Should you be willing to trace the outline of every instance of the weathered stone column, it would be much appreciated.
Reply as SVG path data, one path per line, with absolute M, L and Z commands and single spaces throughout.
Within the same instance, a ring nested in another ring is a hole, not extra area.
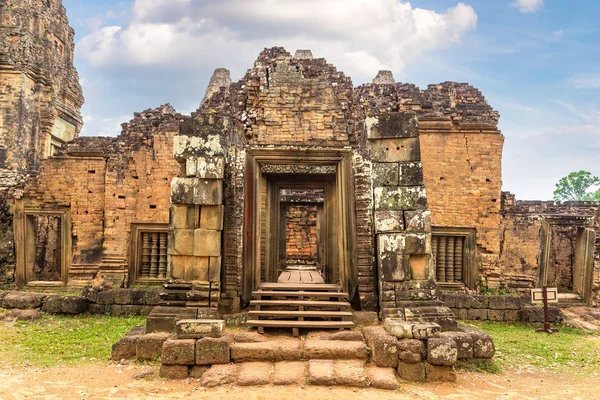
M 223 196 L 224 169 L 225 163 L 223 145 L 223 119 L 213 116 L 197 116 L 192 120 L 182 122 L 182 131 L 175 137 L 174 148 L 174 156 L 182 165 L 180 176 L 173 179 L 171 183 L 171 206 L 169 248 L 169 276 L 176 281 L 191 284 L 191 291 L 187 292 L 185 306 L 190 307 L 204 307 L 217 308 L 220 296 L 222 251 L 222 236 L 224 215 Z
M 366 118 L 368 144 L 373 163 L 374 211 L 381 313 L 383 317 L 398 316 L 406 320 L 434 321 L 450 327 L 455 322 L 452 314 L 439 299 L 439 293 L 434 279 L 435 274 L 431 249 L 431 224 L 423 178 L 423 172 L 420 156 L 418 121 L 414 113 L 387 113 Z

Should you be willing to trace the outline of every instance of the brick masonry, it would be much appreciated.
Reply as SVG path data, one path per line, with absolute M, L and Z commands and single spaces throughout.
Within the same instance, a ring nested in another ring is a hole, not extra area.
M 265 257 L 267 177 L 250 168 L 255 154 L 273 149 L 274 164 L 293 153 L 316 157 L 317 150 L 344 155 L 344 161 L 321 160 L 347 183 L 347 230 L 349 238 L 343 250 L 348 265 L 341 273 L 362 310 L 397 307 L 397 296 L 407 293 L 399 282 L 417 275 L 435 292 L 430 273 L 431 254 L 430 233 L 442 229 L 468 229 L 474 231 L 473 271 L 477 278 L 464 291 L 476 292 L 487 286 L 523 290 L 540 284 L 537 267 L 541 246 L 541 221 L 549 213 L 579 216 L 568 221 L 587 219 L 592 230 L 598 231 L 598 205 L 556 205 L 519 202 L 501 192 L 501 160 L 504 137 L 497 127 L 499 116 L 478 90 L 464 83 L 445 82 L 420 89 L 410 84 L 395 83 L 390 73 L 382 73 L 374 82 L 354 87 L 350 78 L 325 60 L 301 51 L 297 58 L 279 46 L 264 50 L 239 82 L 231 82 L 227 71 L 219 68 L 197 111 L 184 117 L 167 105 L 136 114 L 117 138 L 76 137 L 81 125 L 79 110 L 83 100 L 72 63 L 73 33 L 59 0 L 49 6 L 26 0 L 14 0 L 2 12 L 6 23 L 1 33 L 18 39 L 3 41 L 0 50 L 4 88 L 0 145 L 0 178 L 13 181 L 5 196 L 7 206 L 0 209 L 0 225 L 16 229 L 0 238 L 1 282 L 24 284 L 28 279 L 26 268 L 30 247 L 25 238 L 31 216 L 60 212 L 63 237 L 48 230 L 43 238 L 52 249 L 60 239 L 62 283 L 84 286 L 100 276 L 117 286 L 134 284 L 131 278 L 136 259 L 133 233 L 140 227 L 151 225 L 169 231 L 168 276 L 177 280 L 194 281 L 209 291 L 196 305 L 219 305 L 223 311 L 238 312 L 245 304 L 251 277 L 265 272 L 247 271 L 250 256 Z M 550 259 L 556 264 L 564 264 L 578 255 L 571 228 L 552 228 L 562 239 L 551 243 Z M 52 157 L 45 156 L 57 117 L 74 126 L 73 140 L 57 149 Z M 586 288 L 585 301 L 595 302 L 600 290 L 598 247 L 595 243 L 590 284 Z M 554 274 L 557 283 L 572 291 L 573 270 L 565 267 Z M 301 236 L 289 238 L 289 243 L 301 240 L 295 251 L 303 257 L 314 252 Z M 247 186 L 258 180 L 262 204 L 253 204 Z M 263 211 L 254 238 L 248 227 L 259 208 Z M 25 44 L 34 46 L 30 58 L 20 57 L 17 49 Z M 15 131 L 38 120 L 40 125 L 23 132 Z M 258 241 L 257 255 L 248 248 Z M 17 253 L 10 252 L 12 241 L 16 243 Z M 48 104 L 48 108 L 36 108 L 35 104 Z M 68 88 L 60 97 L 57 88 Z M 32 172 L 26 181 L 23 172 Z

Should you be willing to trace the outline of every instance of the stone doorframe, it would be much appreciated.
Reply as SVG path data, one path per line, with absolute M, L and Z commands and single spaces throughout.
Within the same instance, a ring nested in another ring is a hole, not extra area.
M 257 289 L 261 281 L 260 277 L 261 263 L 271 262 L 272 255 L 279 256 L 276 242 L 267 238 L 261 230 L 261 226 L 266 226 L 264 220 L 261 221 L 261 209 L 270 210 L 274 205 L 272 192 L 273 188 L 266 194 L 264 188 L 269 175 L 289 176 L 298 175 L 330 175 L 333 182 L 330 186 L 330 204 L 324 206 L 330 208 L 331 221 L 327 246 L 330 251 L 330 262 L 338 266 L 339 276 L 339 283 L 350 295 L 351 300 L 358 292 L 358 279 L 354 201 L 354 189 L 351 168 L 352 153 L 350 149 L 337 150 L 331 149 L 284 149 L 254 148 L 248 150 L 246 158 L 246 167 L 243 264 L 242 281 L 242 303 L 249 302 L 253 290 Z M 261 249 L 261 241 L 265 241 L 266 248 Z
M 68 274 L 72 256 L 72 229 L 70 208 L 65 207 L 52 209 L 44 209 L 24 207 L 15 209 L 14 226 L 14 233 L 16 256 L 16 273 L 15 280 L 18 287 L 26 285 L 35 286 L 66 286 L 69 278 Z M 61 281 L 29 281 L 28 277 L 31 275 L 30 267 L 33 265 L 31 253 L 35 251 L 34 246 L 35 235 L 33 223 L 33 218 L 39 215 L 48 215 L 59 216 L 61 220 Z
M 591 293 L 593 281 L 595 234 L 593 227 L 594 216 L 587 217 L 576 215 L 550 215 L 542 217 L 542 224 L 540 230 L 540 248 L 538 258 L 538 276 L 537 287 L 542 287 L 547 280 L 548 268 L 552 236 L 552 226 L 567 225 L 577 227 L 575 253 L 572 265 L 573 271 L 573 291 L 581 295 L 583 301 L 589 303 L 591 299 Z

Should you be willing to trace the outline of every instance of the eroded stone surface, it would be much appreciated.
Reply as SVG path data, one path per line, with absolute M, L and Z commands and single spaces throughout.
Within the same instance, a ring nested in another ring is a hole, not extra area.
M 367 378 L 370 383 L 370 386 L 374 388 L 381 389 L 395 390 L 399 388 L 398 380 L 396 376 L 396 370 L 393 368 L 382 368 L 374 366 L 370 366 L 367 371 Z
M 308 360 L 308 381 L 311 385 L 330 386 L 335 385 L 334 372 L 334 360 Z
M 301 340 L 291 339 L 281 339 L 258 343 L 235 343 L 231 345 L 231 359 L 235 362 L 262 361 L 292 361 L 301 360 L 303 356 L 303 349 Z
M 336 360 L 334 363 L 334 380 L 336 385 L 354 387 L 368 387 L 368 382 L 364 362 L 353 360 Z
M 238 369 L 238 364 L 218 364 L 210 367 L 207 371 L 203 373 L 200 383 L 202 386 L 210 388 L 227 384 L 232 384 L 236 382 Z
M 371 350 L 371 357 L 374 364 L 379 367 L 387 367 L 396 368 L 398 361 L 398 350 L 397 346 L 398 340 L 383 328 L 384 327 L 368 327 L 364 328 L 364 334 L 368 345 Z
M 237 384 L 241 386 L 247 386 L 266 385 L 272 383 L 273 368 L 273 364 L 269 362 L 249 362 L 240 364 L 239 368 Z
M 218 338 L 208 337 L 197 340 L 195 349 L 196 353 L 195 362 L 199 365 L 225 364 L 230 362 L 230 345 L 232 341 L 232 335 L 228 334 Z
M 302 384 L 305 382 L 307 375 L 307 365 L 303 362 L 298 362 L 282 361 L 274 364 L 273 385 L 289 385 Z
M 427 360 L 430 364 L 444 366 L 451 366 L 455 364 L 457 360 L 457 347 L 454 340 L 447 338 L 431 338 L 427 340 Z
M 183 339 L 190 339 L 194 338 L 196 339 L 208 337 L 217 338 L 221 336 L 225 325 L 225 320 L 208 320 L 196 319 L 192 320 L 184 319 L 176 322 L 176 327 L 175 332 L 178 338 Z
M 195 346 L 196 340 L 192 339 L 168 339 L 163 343 L 161 359 L 162 364 L 167 365 L 195 365 Z
M 361 341 L 327 341 L 312 339 L 306 339 L 304 346 L 304 355 L 305 359 L 353 359 L 366 360 L 368 355 L 367 351 L 367 347 L 365 343 Z

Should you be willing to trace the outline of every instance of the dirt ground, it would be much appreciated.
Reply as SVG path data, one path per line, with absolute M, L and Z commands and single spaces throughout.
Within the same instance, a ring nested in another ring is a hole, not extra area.
M 166 381 L 157 377 L 136 380 L 133 376 L 153 367 L 139 365 L 97 364 L 90 363 L 77 366 L 43 369 L 32 367 L 20 367 L 16 368 L 0 367 L 0 400 L 17 399 L 185 399 L 189 398 L 222 400 L 295 399 L 342 399 L 346 400 L 363 399 L 488 399 L 600 399 L 600 377 L 582 377 L 531 370 L 507 371 L 497 375 L 460 372 L 458 383 L 420 384 L 403 383 L 398 391 L 390 391 L 370 389 L 335 388 L 308 386 L 303 387 L 295 386 L 238 387 L 230 386 L 204 390 L 196 380 Z

